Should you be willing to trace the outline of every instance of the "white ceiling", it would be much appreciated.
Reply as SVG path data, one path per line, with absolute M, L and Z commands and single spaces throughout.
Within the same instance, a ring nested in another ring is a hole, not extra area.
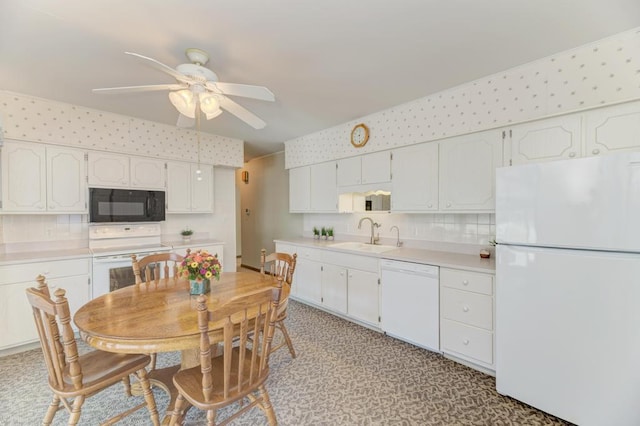
M 122 52 L 131 51 L 156 59 L 172 67 L 187 61 L 183 51 L 190 46 L 206 50 L 212 56 L 208 66 L 218 74 L 220 81 L 267 86 L 276 96 L 276 103 L 240 98 L 233 99 L 268 122 L 265 129 L 255 130 L 228 113 L 203 124 L 203 131 L 244 140 L 246 159 L 283 149 L 282 142 L 358 118 L 472 80 L 640 26 L 640 0 L 324 0 L 320 1 L 278 0 L 0 0 L 0 89 L 8 90 L 168 124 L 176 124 L 177 114 L 165 92 L 112 95 L 92 94 L 92 88 L 167 83 L 175 80 Z

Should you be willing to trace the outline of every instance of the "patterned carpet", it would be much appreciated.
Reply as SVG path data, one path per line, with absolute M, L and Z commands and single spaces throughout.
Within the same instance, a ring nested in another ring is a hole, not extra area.
M 271 372 L 267 385 L 280 425 L 300 426 L 305 425 L 532 425 L 563 425 L 567 424 L 542 412 L 497 393 L 493 378 L 432 353 L 364 328 L 302 304 L 290 301 L 287 325 L 298 353 L 297 359 L 291 359 L 286 348 L 276 352 L 271 359 Z M 46 373 L 40 350 L 32 350 L 0 359 L 0 426 L 40 425 L 51 396 L 46 383 Z M 119 384 L 85 401 L 80 421 L 82 425 L 97 425 L 115 410 L 122 411 L 138 402 L 139 398 L 126 399 Z M 233 425 L 264 425 L 267 420 L 258 408 L 253 409 L 235 421 Z M 146 410 L 141 410 L 118 424 L 125 425 L 150 425 Z M 191 408 L 186 419 L 186 425 L 206 424 L 204 413 Z M 179 363 L 179 354 L 172 353 L 159 355 L 159 366 Z M 159 411 L 163 412 L 169 400 L 157 388 L 154 392 Z M 54 425 L 65 425 L 68 418 L 66 411 L 59 411 L 54 420 Z M 219 413 L 220 419 L 229 414 L 227 410 Z

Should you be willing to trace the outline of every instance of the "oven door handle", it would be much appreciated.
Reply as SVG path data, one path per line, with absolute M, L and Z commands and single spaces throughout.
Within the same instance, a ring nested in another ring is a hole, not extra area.
M 119 262 L 123 260 L 131 260 L 131 255 L 122 255 L 120 256 L 112 256 L 98 257 L 94 257 L 94 262 L 97 263 L 114 263 Z

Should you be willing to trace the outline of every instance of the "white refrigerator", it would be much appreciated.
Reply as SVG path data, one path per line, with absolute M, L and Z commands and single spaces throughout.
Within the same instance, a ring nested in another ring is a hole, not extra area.
M 496 173 L 496 256 L 496 383 L 497 391 L 561 418 L 580 425 L 640 425 L 640 153 L 625 153 L 605 156 L 501 168 Z

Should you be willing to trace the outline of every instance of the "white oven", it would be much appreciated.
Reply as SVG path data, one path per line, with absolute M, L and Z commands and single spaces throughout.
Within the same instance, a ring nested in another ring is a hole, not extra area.
M 143 223 L 139 224 L 95 225 L 90 226 L 89 235 L 89 244 L 93 254 L 92 269 L 92 299 L 114 290 L 134 283 L 131 255 L 135 254 L 139 259 L 152 254 L 169 252 L 171 248 L 162 246 L 161 241 L 161 229 L 159 223 Z
M 161 253 L 167 253 L 171 249 L 164 247 L 158 247 L 148 251 L 130 251 L 126 253 L 114 254 L 104 254 L 93 257 L 93 278 L 92 299 L 127 285 L 134 283 L 134 279 L 131 254 L 135 254 L 139 259 L 152 254 Z

